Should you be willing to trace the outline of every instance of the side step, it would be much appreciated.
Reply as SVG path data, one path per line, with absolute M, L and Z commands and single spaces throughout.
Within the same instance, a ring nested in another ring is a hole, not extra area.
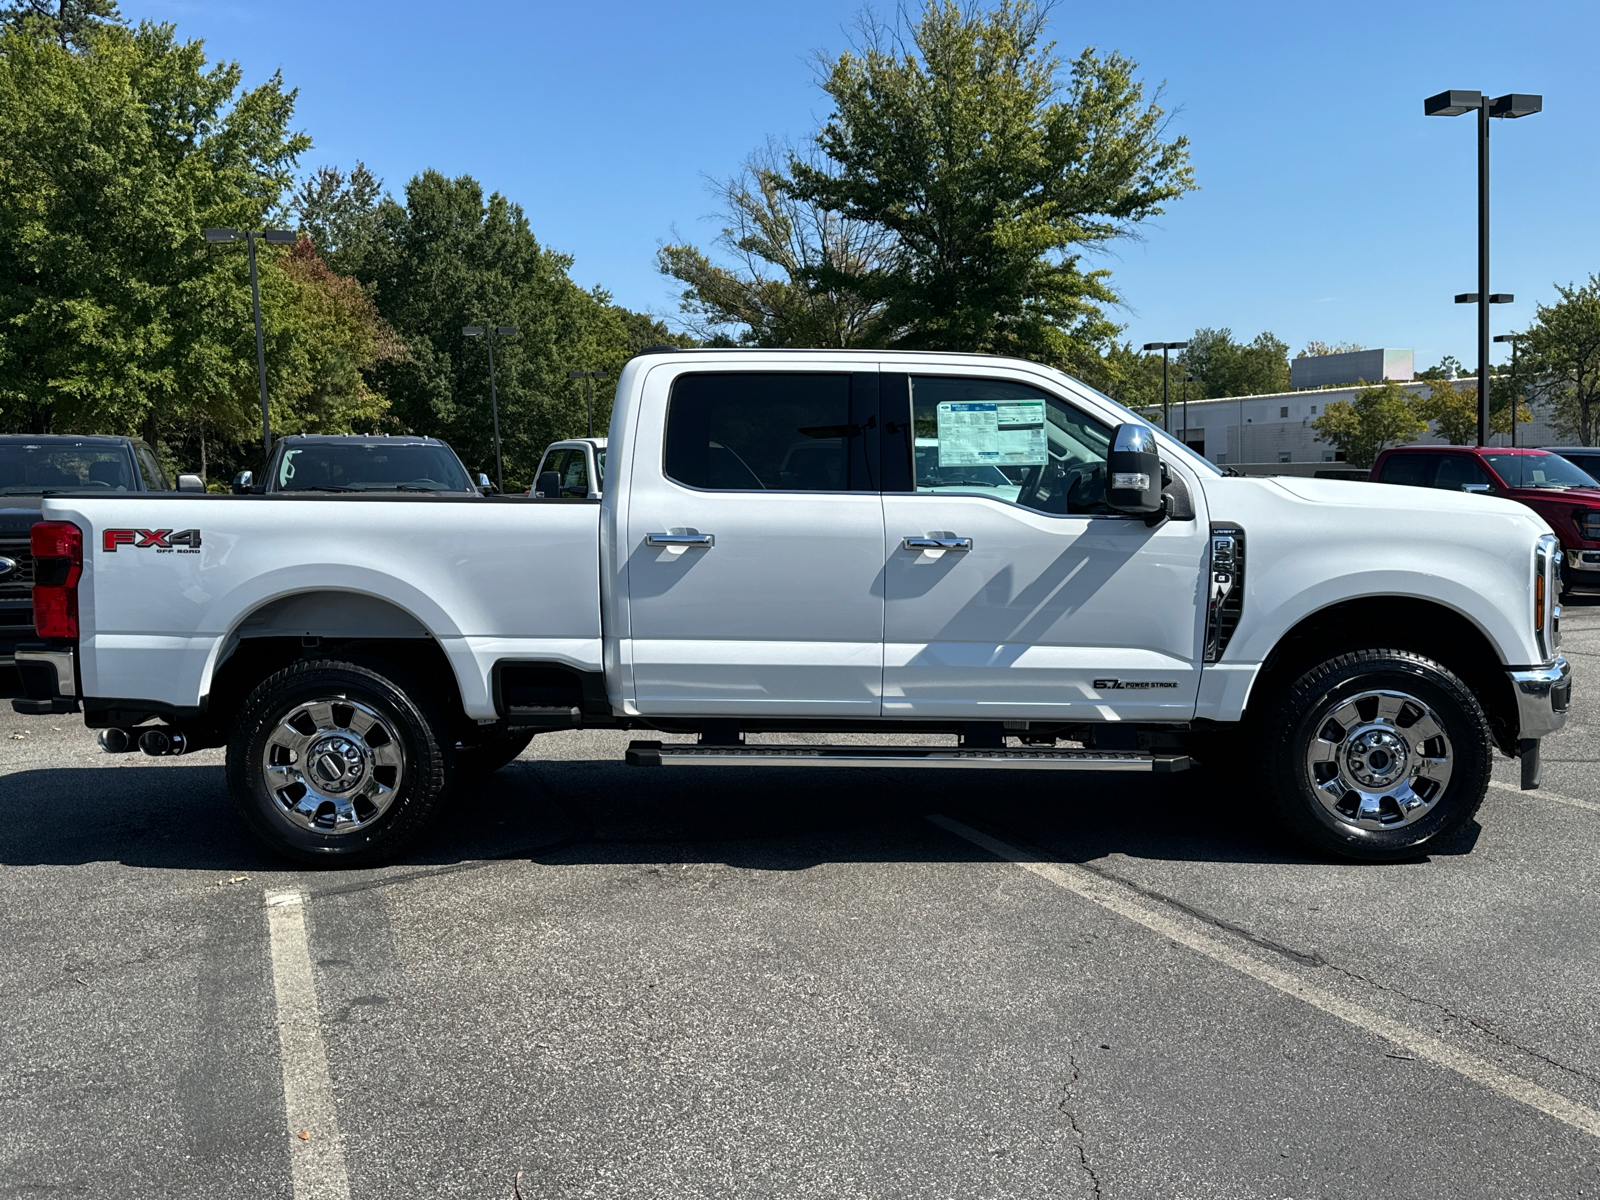
M 954 747 L 803 745 L 714 746 L 689 743 L 663 745 L 655 741 L 634 741 L 626 751 L 626 763 L 637 766 L 896 767 L 907 768 L 1026 769 L 1171 773 L 1187 770 L 1192 762 L 1187 755 L 1060 749 L 971 749 Z

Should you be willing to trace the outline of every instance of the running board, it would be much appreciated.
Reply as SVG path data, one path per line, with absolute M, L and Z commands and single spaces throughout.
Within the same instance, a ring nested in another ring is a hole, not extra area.
M 1063 749 L 978 749 L 951 747 L 806 745 L 746 745 L 720 746 L 689 743 L 667 744 L 651 741 L 634 741 L 626 751 L 626 763 L 636 766 L 895 767 L 908 768 L 1027 769 L 1169 773 L 1187 770 L 1191 759 L 1186 755 Z

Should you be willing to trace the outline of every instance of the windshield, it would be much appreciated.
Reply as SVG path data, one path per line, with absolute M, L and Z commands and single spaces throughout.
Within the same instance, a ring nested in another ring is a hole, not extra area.
M 286 448 L 280 460 L 272 488 L 277 491 L 426 491 L 465 492 L 474 491 L 460 462 L 448 447 L 437 444 L 394 443 L 314 443 Z
M 47 490 L 96 490 L 125 492 L 138 490 L 128 456 L 120 447 L 110 446 L 28 444 L 0 445 L 0 494 L 41 494 Z
M 1484 455 L 1485 460 L 1508 486 L 1530 488 L 1595 488 L 1600 486 L 1594 478 L 1572 463 L 1558 455 L 1542 452 L 1535 454 L 1488 453 Z

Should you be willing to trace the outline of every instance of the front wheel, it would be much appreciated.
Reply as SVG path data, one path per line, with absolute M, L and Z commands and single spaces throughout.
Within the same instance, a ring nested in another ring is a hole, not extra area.
M 1492 766 L 1492 736 L 1482 707 L 1462 681 L 1440 664 L 1408 651 L 1376 649 L 1346 653 L 1310 670 L 1276 696 L 1266 698 L 1270 717 L 1263 721 L 1268 784 L 1279 813 L 1293 830 L 1325 851 L 1351 858 L 1385 862 L 1413 857 L 1472 818 L 1485 796 Z
M 312 660 L 295 664 L 260 683 L 246 700 L 227 747 L 227 778 L 235 806 L 254 833 L 276 851 L 301 862 L 335 865 L 370 864 L 395 855 L 420 833 L 445 793 L 450 770 L 449 744 L 436 734 L 442 722 L 411 697 L 421 694 L 370 668 L 355 663 Z

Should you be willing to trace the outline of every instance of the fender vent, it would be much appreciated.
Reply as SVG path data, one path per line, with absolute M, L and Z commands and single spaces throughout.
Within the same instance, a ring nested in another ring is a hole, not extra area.
M 1246 557 L 1244 531 L 1237 526 L 1212 524 L 1211 545 L 1207 597 L 1207 617 L 1204 661 L 1208 663 L 1219 661 L 1240 621 L 1244 599 Z

